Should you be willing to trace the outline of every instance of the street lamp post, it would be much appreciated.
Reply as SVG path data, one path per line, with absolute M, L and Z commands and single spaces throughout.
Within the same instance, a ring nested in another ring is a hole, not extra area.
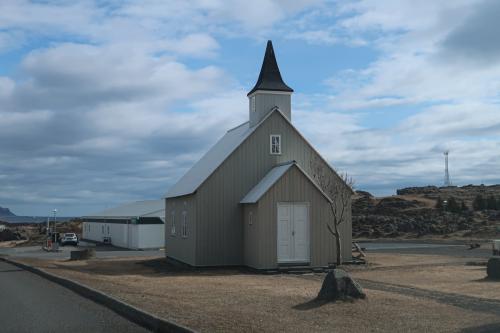
M 56 219 L 57 209 L 55 209 L 53 210 L 54 218 L 54 226 L 53 230 L 54 238 L 54 248 L 58 249 L 57 248 L 57 244 L 56 246 L 57 241 L 56 226 Z
M 46 245 L 47 251 L 49 247 L 50 231 L 50 215 L 48 215 L 47 218 L 46 235 L 47 236 L 46 241 Z

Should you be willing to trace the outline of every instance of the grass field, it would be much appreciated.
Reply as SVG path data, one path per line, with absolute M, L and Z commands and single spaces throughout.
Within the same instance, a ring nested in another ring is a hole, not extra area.
M 312 301 L 319 290 L 324 274 L 287 275 L 260 275 L 241 270 L 211 270 L 193 271 L 179 270 L 165 264 L 162 258 L 140 258 L 102 259 L 77 262 L 65 261 L 42 261 L 31 259 L 22 260 L 56 274 L 70 278 L 110 294 L 147 311 L 203 332 L 222 331 L 228 332 L 232 331 L 345 332 L 444 332 L 477 331 L 481 327 L 496 329 L 500 327 L 500 283 L 485 280 L 485 267 L 464 265 L 471 259 L 441 256 L 421 255 L 373 254 L 369 256 L 370 264 L 366 267 L 347 267 L 355 278 L 360 280 L 368 296 L 366 300 L 319 304 Z

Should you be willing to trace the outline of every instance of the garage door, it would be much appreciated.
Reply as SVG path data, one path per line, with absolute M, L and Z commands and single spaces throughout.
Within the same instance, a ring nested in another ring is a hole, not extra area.
M 309 225 L 308 203 L 279 203 L 277 207 L 277 241 L 278 263 L 306 263 L 310 262 L 310 248 Z

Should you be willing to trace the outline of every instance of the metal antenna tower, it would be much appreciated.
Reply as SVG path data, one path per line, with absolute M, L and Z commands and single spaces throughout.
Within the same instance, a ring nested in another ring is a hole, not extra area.
M 451 184 L 449 174 L 448 163 L 448 159 L 449 151 L 445 151 L 444 153 L 445 159 L 445 168 L 444 185 L 446 187 L 451 186 Z

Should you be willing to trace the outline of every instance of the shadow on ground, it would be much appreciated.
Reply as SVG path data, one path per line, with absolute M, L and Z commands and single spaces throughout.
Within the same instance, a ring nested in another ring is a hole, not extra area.
M 132 258 L 130 259 L 101 259 L 82 261 L 66 261 L 63 263 L 54 263 L 53 265 L 58 268 L 63 269 L 87 273 L 111 276 L 130 275 L 137 275 L 149 277 L 166 276 L 222 276 L 252 274 L 254 272 L 244 267 L 225 267 L 203 268 L 196 268 L 170 263 L 164 258 L 144 259 Z
M 320 307 L 324 305 L 329 303 L 329 301 L 324 300 L 320 300 L 312 299 L 310 301 L 298 304 L 292 307 L 293 309 L 303 311 L 312 310 Z
M 347 302 L 352 303 L 358 300 L 348 297 L 344 299 L 339 299 L 336 301 L 321 300 L 313 299 L 309 301 L 302 303 L 296 305 L 292 307 L 293 309 L 303 311 L 312 310 L 320 307 L 325 305 L 329 303 L 342 302 Z
M 462 330 L 461 329 L 461 333 L 496 333 L 500 332 L 500 323 L 496 323 L 492 324 L 489 324 L 472 327 L 466 328 Z
M 500 283 L 500 279 L 494 279 L 487 276 L 485 277 L 480 279 L 476 279 L 469 281 L 472 282 L 476 282 L 493 283 Z M 500 333 L 500 330 L 499 331 Z

